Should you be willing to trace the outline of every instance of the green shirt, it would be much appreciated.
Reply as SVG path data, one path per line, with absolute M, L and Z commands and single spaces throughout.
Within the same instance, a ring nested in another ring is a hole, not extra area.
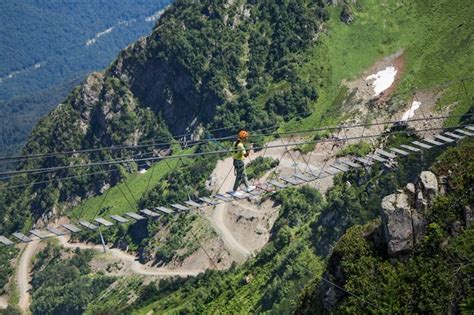
M 245 160 L 246 150 L 242 142 L 235 142 L 233 146 L 233 150 L 235 150 L 232 155 L 235 160 Z

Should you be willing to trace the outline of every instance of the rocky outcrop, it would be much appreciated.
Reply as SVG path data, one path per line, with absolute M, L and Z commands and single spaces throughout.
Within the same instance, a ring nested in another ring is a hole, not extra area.
M 430 272 L 435 273 L 437 265 L 445 267 L 450 264 L 452 275 L 446 283 L 450 283 L 454 279 L 465 279 L 467 275 L 457 276 L 463 273 L 457 266 L 464 265 L 464 256 L 458 265 L 453 263 L 454 256 L 445 254 L 456 248 L 465 248 L 466 243 L 459 247 L 453 246 L 456 242 L 450 242 L 457 237 L 464 242 L 468 241 L 467 230 L 474 222 L 474 205 L 469 197 L 464 199 L 472 181 L 470 177 L 463 178 L 464 182 L 460 183 L 459 173 L 463 172 L 467 167 L 456 165 L 448 169 L 441 158 L 440 163 L 432 168 L 446 176 L 438 178 L 433 172 L 422 172 L 415 183 L 408 183 L 405 188 L 383 198 L 381 206 L 381 221 L 373 221 L 363 226 L 359 225 L 353 226 L 342 236 L 334 247 L 328 260 L 326 269 L 321 278 L 318 278 L 317 287 L 306 295 L 297 314 L 327 314 L 344 312 L 348 295 L 343 289 L 354 288 L 355 283 L 360 286 L 369 281 L 373 283 L 386 280 L 384 274 L 387 262 L 395 265 L 392 270 L 396 272 L 406 270 L 416 277 L 422 275 L 420 279 L 431 276 Z M 403 276 L 396 280 L 417 290 L 418 282 Z M 428 258 L 437 263 L 427 271 L 425 263 Z M 372 290 L 375 294 L 381 290 L 376 285 Z M 452 292 L 462 292 L 463 289 L 456 290 Z M 439 291 L 442 296 L 445 290 Z M 413 258 L 406 262 L 407 257 Z M 438 199 L 440 195 L 445 196 Z
M 408 251 L 413 247 L 413 235 L 412 210 L 408 202 L 408 196 L 404 193 L 397 194 L 393 194 L 385 197 L 382 202 L 382 220 L 384 236 L 387 244 L 389 254 L 394 255 Z
M 431 204 L 433 200 L 437 197 L 439 191 L 438 188 L 438 182 L 435 174 L 429 171 L 423 171 L 420 175 L 419 177 L 420 181 L 420 188 L 423 192 L 423 196 L 425 197 L 429 204 Z
M 383 237 L 386 245 L 388 254 L 392 257 L 396 257 L 404 254 L 410 251 L 413 247 L 424 235 L 426 227 L 426 222 L 423 214 L 427 207 L 432 204 L 438 193 L 438 182 L 436 176 L 432 172 L 426 171 L 420 174 L 418 184 L 409 183 L 404 190 L 397 193 L 386 196 L 382 201 L 382 209 L 381 213 Z
M 338 302 L 345 296 L 345 292 L 342 291 L 336 288 L 332 283 L 343 284 L 346 280 L 341 263 L 341 256 L 337 254 L 332 254 L 328 262 L 327 271 L 324 272 L 322 276 L 322 280 L 317 290 L 318 290 L 317 296 L 319 297 L 319 302 L 318 304 L 322 305 L 324 309 L 330 311 L 334 309 Z

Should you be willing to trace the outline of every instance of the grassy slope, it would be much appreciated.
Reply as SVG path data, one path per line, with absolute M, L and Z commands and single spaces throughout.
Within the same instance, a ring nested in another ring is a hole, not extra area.
M 178 159 L 171 159 L 166 162 L 162 161 L 155 164 L 144 174 L 135 173 L 130 175 L 125 179 L 125 183 L 121 183 L 112 187 L 106 197 L 105 194 L 87 199 L 83 204 L 76 207 L 72 210 L 71 218 L 79 217 L 87 220 L 95 217 L 98 215 L 103 216 L 106 214 L 122 214 L 129 211 L 138 211 L 138 207 L 137 202 L 146 192 L 151 190 L 156 184 L 160 180 L 173 168 L 178 164 Z M 186 150 L 179 153 L 181 154 L 190 153 Z M 104 210 L 99 212 L 99 208 Z M 147 185 L 150 180 L 150 186 Z M 128 189 L 130 187 L 131 194 Z
M 405 50 L 405 57 L 407 61 L 405 75 L 397 91 L 407 100 L 412 90 L 429 89 L 448 80 L 457 80 L 474 75 L 474 46 L 472 38 L 474 2 L 443 0 L 439 1 L 359 0 L 353 7 L 355 21 L 348 26 L 338 20 L 341 8 L 333 7 L 329 9 L 331 16 L 326 32 L 320 36 L 321 42 L 313 47 L 302 60 L 298 73 L 306 82 L 318 88 L 320 97 L 313 105 L 314 114 L 301 122 L 287 124 L 286 129 L 308 128 L 320 125 L 335 123 L 340 98 L 346 94 L 340 80 L 355 78 L 378 60 L 401 49 Z M 440 108 L 459 100 L 453 111 L 456 115 L 464 113 L 472 106 L 472 95 L 468 97 L 459 81 L 447 88 L 439 103 Z M 467 91 L 474 89 L 474 76 L 464 81 Z
M 259 307 L 264 291 L 272 281 L 275 270 L 274 262 L 272 261 L 266 264 L 250 270 L 241 267 L 240 272 L 229 274 L 230 276 L 225 277 L 225 281 L 232 284 L 232 289 L 225 294 L 220 295 L 211 303 L 207 305 L 204 313 L 209 314 L 248 314 L 253 312 Z M 177 314 L 188 306 L 189 293 L 176 292 L 178 294 L 172 294 L 146 306 L 132 313 L 136 315 L 141 315 L 150 314 L 151 311 L 162 314 Z M 323 263 L 313 254 L 311 249 L 307 248 L 291 263 L 300 264 L 307 263 L 306 269 L 314 275 L 320 275 L 323 270 Z M 247 275 L 252 275 L 254 279 L 248 284 L 242 285 L 243 280 Z M 193 299 L 200 294 L 199 290 L 194 290 Z M 175 305 L 171 309 L 169 305 Z

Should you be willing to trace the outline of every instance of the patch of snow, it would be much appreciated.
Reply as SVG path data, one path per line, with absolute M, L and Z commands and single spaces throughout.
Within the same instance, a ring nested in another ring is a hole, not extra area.
M 25 68 L 21 70 L 14 71 L 2 78 L 0 78 L 0 84 L 4 82 L 9 79 L 11 79 L 22 73 L 30 70 L 34 70 L 38 69 L 46 64 L 46 62 L 42 62 L 40 63 L 36 63 L 35 65 Z
M 163 10 L 163 9 L 156 12 L 152 15 L 145 18 L 145 21 L 148 22 L 154 22 L 158 20 L 163 13 L 165 11 Z
M 120 21 L 116 24 L 120 26 L 123 25 L 127 27 L 131 24 L 136 22 L 136 19 L 133 19 L 125 21 Z
M 146 169 L 142 169 L 140 170 L 139 171 L 140 174 L 144 174 L 148 171 Z
M 403 115 L 401 119 L 401 121 L 406 121 L 414 116 L 416 110 L 421 106 L 421 102 L 417 101 L 413 101 L 413 102 L 410 109 L 406 111 Z
M 89 46 L 95 44 L 99 38 L 103 36 L 112 32 L 114 28 L 115 27 L 111 27 L 103 31 L 96 34 L 95 37 L 86 41 L 86 46 Z
M 0 78 L 0 83 L 2 83 L 7 80 L 12 78 L 19 74 L 22 71 L 14 71 L 10 73 L 9 74 L 2 78 Z
M 377 96 L 391 86 L 395 80 L 396 74 L 397 74 L 397 70 L 393 66 L 389 66 L 383 70 L 369 76 L 364 80 L 369 81 L 373 80 L 372 84 L 374 92 L 374 96 Z

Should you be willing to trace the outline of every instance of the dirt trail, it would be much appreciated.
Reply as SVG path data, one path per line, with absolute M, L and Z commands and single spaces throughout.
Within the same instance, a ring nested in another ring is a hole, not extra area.
M 274 220 L 268 205 L 264 207 L 250 203 L 235 201 L 231 203 L 223 203 L 216 206 L 207 216 L 213 228 L 223 241 L 225 247 L 235 262 L 244 262 L 247 258 L 264 245 L 268 237 L 268 233 L 257 232 L 255 226 L 268 226 L 268 223 Z M 307 169 L 308 156 L 303 157 L 298 153 L 293 151 L 284 155 L 285 147 L 277 147 L 264 151 L 250 153 L 252 160 L 260 156 L 271 157 L 280 160 L 279 166 L 274 170 L 283 175 L 293 174 L 296 171 L 300 172 Z M 220 193 L 225 193 L 231 191 L 235 178 L 232 169 L 232 158 L 228 158 L 218 162 L 211 176 L 214 180 L 214 190 Z M 311 164 L 317 166 L 322 166 L 327 158 L 333 153 L 332 146 L 319 146 L 315 152 L 311 155 Z M 329 188 L 332 184 L 331 177 L 326 181 L 322 181 L 312 184 L 323 192 Z M 248 222 L 242 221 L 242 211 L 253 213 L 250 217 Z M 269 143 L 268 145 L 282 145 L 280 139 Z M 245 162 L 250 163 L 250 159 Z
M 243 262 L 250 256 L 251 250 L 240 243 L 236 239 L 225 223 L 225 219 L 228 203 L 223 203 L 216 206 L 213 212 L 211 220 L 210 219 L 211 224 L 217 233 L 221 236 L 226 247 L 233 259 L 238 262 Z M 219 161 L 214 172 L 218 178 L 218 182 L 221 186 L 218 192 L 222 194 L 231 190 L 235 179 L 233 173 L 226 177 L 225 177 L 232 168 L 232 158 L 227 158 L 227 159 Z
M 27 312 L 29 308 L 31 298 L 29 293 L 30 285 L 30 279 L 31 261 L 33 257 L 37 250 L 40 240 L 35 240 L 27 244 L 20 258 L 17 271 L 17 281 L 20 297 L 18 306 L 23 313 Z
M 195 276 L 204 271 L 205 270 L 192 270 L 184 269 L 180 270 L 176 269 L 158 268 L 149 267 L 144 265 L 137 261 L 135 256 L 124 252 L 118 249 L 107 249 L 106 253 L 110 255 L 115 258 L 119 259 L 126 267 L 136 274 L 154 276 L 178 276 L 182 277 L 191 276 Z M 58 238 L 62 246 L 65 248 L 75 249 L 76 248 L 87 249 L 91 249 L 99 251 L 104 251 L 102 245 L 93 245 L 82 243 L 68 243 L 68 237 L 64 236 Z
M 28 311 L 30 305 L 31 297 L 29 292 L 30 286 L 30 281 L 31 261 L 38 248 L 40 242 L 39 240 L 35 240 L 27 244 L 21 256 L 18 264 L 16 277 L 20 296 L 18 306 L 23 313 Z M 178 270 L 162 268 L 156 268 L 148 267 L 135 260 L 135 256 L 123 252 L 117 249 L 108 249 L 107 253 L 122 262 L 132 273 L 151 276 L 178 276 L 182 277 L 191 276 L 195 276 L 204 271 L 205 270 L 192 270 L 186 269 Z M 93 249 L 101 252 L 104 248 L 100 245 L 92 245 L 81 243 L 68 243 L 68 236 L 58 237 L 58 239 L 64 248 L 69 248 L 74 249 L 78 247 L 82 249 Z M 4 297 L 0 297 L 0 309 L 8 307 L 8 303 Z
M 38 248 L 40 242 L 39 240 L 35 240 L 27 244 L 21 255 L 20 260 L 18 264 L 16 276 L 20 295 L 20 299 L 18 306 L 23 313 L 27 312 L 30 306 L 31 297 L 29 291 L 30 287 L 30 281 L 31 261 Z M 192 270 L 186 269 L 178 270 L 162 268 L 152 268 L 141 264 L 135 260 L 135 256 L 125 253 L 122 251 L 114 248 L 107 250 L 107 253 L 123 262 L 124 265 L 134 273 L 137 274 L 149 276 L 178 276 L 180 277 L 195 276 L 204 271 L 205 270 Z M 57 237 L 64 248 L 71 248 L 92 249 L 100 251 L 103 250 L 102 245 L 92 245 L 81 243 L 68 243 L 68 236 Z M 4 297 L 0 297 L 0 309 L 8 308 L 8 303 Z

